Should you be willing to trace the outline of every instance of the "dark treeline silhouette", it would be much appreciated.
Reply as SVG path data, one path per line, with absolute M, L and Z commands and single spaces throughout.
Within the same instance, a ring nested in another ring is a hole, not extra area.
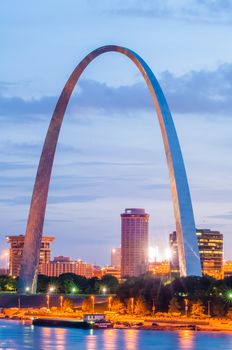
M 182 278 L 176 278 L 172 281 L 165 279 L 156 278 L 149 273 L 136 277 L 130 277 L 124 282 L 120 284 L 114 276 L 106 275 L 101 278 L 94 277 L 89 279 L 72 273 L 68 273 L 55 277 L 50 277 L 42 275 L 38 275 L 38 282 L 37 293 L 48 293 L 50 288 L 53 287 L 53 293 L 72 294 L 115 294 L 116 298 L 115 304 L 121 302 L 125 307 L 130 306 L 130 301 L 133 297 L 135 303 L 142 300 L 145 305 L 147 310 L 158 312 L 169 312 L 175 310 L 185 314 L 187 304 L 189 310 L 194 307 L 199 310 L 201 308 L 207 315 L 222 317 L 232 310 L 232 276 L 228 277 L 223 280 L 216 280 L 207 276 L 199 277 L 193 276 Z M 17 279 L 10 276 L 0 276 L 0 291 L 5 292 L 16 292 Z
M 101 278 L 93 277 L 89 279 L 85 277 L 71 273 L 66 273 L 56 277 L 50 277 L 43 275 L 38 275 L 37 293 L 48 293 L 51 287 L 53 292 L 53 293 L 76 294 L 99 294 L 103 293 L 112 294 L 116 293 L 119 284 L 118 279 L 111 275 L 106 275 Z M 7 292 L 12 292 L 16 291 L 18 278 L 14 278 L 10 276 L 0 276 L 0 291 Z
M 142 297 L 145 301 L 148 309 L 152 310 L 152 306 L 155 307 L 155 311 L 168 312 L 170 304 L 177 302 L 183 314 L 187 305 L 189 310 L 193 304 L 202 303 L 204 310 L 214 316 L 224 316 L 232 306 L 232 277 L 225 278 L 224 280 L 216 280 L 207 276 L 199 277 L 193 276 L 180 278 L 176 278 L 172 281 L 169 281 L 156 278 L 149 274 L 145 274 L 138 277 L 130 277 L 125 283 L 120 285 L 117 291 L 117 295 L 120 300 L 124 302 L 132 298 L 138 299 L 137 298 Z

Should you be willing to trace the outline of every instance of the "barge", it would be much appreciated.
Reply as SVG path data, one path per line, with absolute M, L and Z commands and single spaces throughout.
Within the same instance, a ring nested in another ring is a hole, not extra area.
M 32 324 L 35 326 L 56 327 L 62 327 L 82 329 L 91 329 L 92 327 L 93 326 L 89 323 L 85 321 L 79 321 L 66 319 L 44 318 L 35 318 L 34 320 L 33 318 Z

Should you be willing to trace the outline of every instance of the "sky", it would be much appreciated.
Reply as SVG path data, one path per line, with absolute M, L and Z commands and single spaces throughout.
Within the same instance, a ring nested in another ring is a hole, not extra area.
M 82 58 L 94 49 L 102 45 L 115 44 L 127 47 L 138 53 L 149 65 L 158 79 L 170 106 L 185 161 L 197 227 L 219 230 L 224 234 L 225 246 L 225 258 L 232 258 L 232 144 L 232 0 L 194 0 L 184 1 L 160 0 L 128 1 L 56 0 L 33 2 L 26 0 L 8 0 L 0 4 L 0 156 L 0 251 L 6 248 L 5 235 L 25 234 L 27 218 L 34 181 L 42 146 L 51 116 L 62 88 L 72 71 Z M 44 230 L 44 234 L 54 235 L 56 239 L 52 248 L 52 256 L 64 255 L 98 264 L 110 263 L 110 248 L 120 245 L 120 215 L 125 208 L 142 207 L 150 214 L 150 244 L 159 246 L 161 251 L 168 245 L 168 236 L 175 228 L 168 172 L 160 130 L 149 92 L 138 70 L 128 58 L 116 53 L 108 53 L 99 57 L 87 67 L 75 89 L 66 114 L 59 140 L 51 181 Z

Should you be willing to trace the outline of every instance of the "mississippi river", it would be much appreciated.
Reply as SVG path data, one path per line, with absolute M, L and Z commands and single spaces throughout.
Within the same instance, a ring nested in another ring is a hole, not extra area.
M 0 320 L 0 349 L 10 349 L 8 350 L 18 349 L 22 350 L 25 349 L 48 350 L 52 349 L 63 350 L 71 350 L 75 349 L 80 350 L 164 350 L 206 350 L 210 349 L 219 350 L 232 350 L 232 333 L 214 332 L 195 332 L 187 330 L 175 331 L 171 332 L 165 331 L 123 330 L 118 329 L 98 330 L 88 330 L 74 329 L 56 328 L 36 327 L 29 325 L 24 325 L 16 321 Z

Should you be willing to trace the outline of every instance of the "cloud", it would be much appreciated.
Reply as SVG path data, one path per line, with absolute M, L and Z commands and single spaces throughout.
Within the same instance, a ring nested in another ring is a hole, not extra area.
M 221 1 L 215 0 L 191 0 L 187 1 L 163 0 L 158 0 L 154 1 L 150 0 L 146 0 L 141 3 L 141 1 L 129 1 L 124 3 L 116 8 L 105 11 L 109 14 L 118 16 L 133 17 L 158 18 L 199 22 L 223 24 L 232 24 L 231 14 L 232 16 L 232 0 L 225 0 Z
M 3 154 L 20 156 L 24 156 L 27 158 L 34 158 L 36 155 L 37 163 L 38 161 L 37 157 L 41 154 L 43 145 L 42 143 L 32 143 L 26 142 L 20 143 L 8 142 L 4 142 L 1 146 L 1 151 Z M 9 170 L 15 168 L 20 169 L 33 167 L 33 165 L 21 162 L 20 163 L 14 162 L 14 164 L 12 164 L 8 162 L 0 162 L 0 170 Z M 76 155 L 82 153 L 82 150 L 76 147 L 75 147 L 61 143 L 60 142 L 58 146 L 59 148 L 59 153 L 66 154 L 72 154 Z
M 200 70 L 202 71 L 192 71 L 181 76 L 177 77 L 168 72 L 164 72 L 161 76 L 161 84 L 167 96 L 168 101 L 174 112 L 183 113 L 195 113 L 218 114 L 227 114 L 231 115 L 232 105 L 232 64 L 223 64 L 213 71 Z
M 27 164 L 22 162 L 0 162 L 0 171 L 18 170 L 34 169 L 34 165 L 30 164 Z M 1 183 L 0 185 L 1 187 Z
M 74 203 L 78 203 L 91 202 L 101 198 L 103 197 L 92 195 L 71 195 L 69 196 L 49 196 L 48 199 L 48 203 L 51 204 L 55 204 Z M 31 196 L 17 196 L 19 197 L 11 198 L 0 198 L 0 203 L 8 205 L 18 206 L 19 205 L 29 205 L 31 200 Z
M 191 71 L 181 76 L 176 76 L 167 71 L 162 73 L 159 80 L 168 101 L 173 112 L 180 113 L 222 115 L 231 115 L 232 107 L 232 64 L 225 63 L 210 71 L 206 70 L 195 71 Z M 107 116 L 123 111 L 123 117 L 134 115 L 134 111 L 143 110 L 147 111 L 152 110 L 153 106 L 152 101 L 145 83 L 137 83 L 133 85 L 127 86 L 112 87 L 100 82 L 89 80 L 83 80 L 79 82 L 80 91 L 78 95 L 74 95 L 71 100 L 68 109 L 68 113 L 75 116 L 81 116 L 93 110 L 102 112 L 102 114 L 107 113 Z M 0 96 L 0 120 L 4 122 L 31 122 L 43 118 L 48 118 L 52 113 L 58 97 L 51 97 L 45 96 L 38 99 L 24 100 L 19 97 L 8 97 Z
M 232 220 L 232 211 L 231 211 L 229 212 L 228 212 L 224 214 L 219 214 L 208 216 L 208 218 L 219 219 L 223 219 L 224 221 L 224 219 L 228 220 Z

